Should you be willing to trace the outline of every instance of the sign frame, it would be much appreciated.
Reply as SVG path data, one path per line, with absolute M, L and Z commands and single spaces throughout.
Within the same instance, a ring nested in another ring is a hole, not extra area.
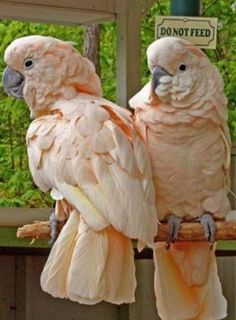
M 214 17 L 200 17 L 178 16 L 157 16 L 155 26 L 155 39 L 160 38 L 166 36 L 172 36 L 181 38 L 189 41 L 193 43 L 200 48 L 205 49 L 216 49 L 218 19 Z

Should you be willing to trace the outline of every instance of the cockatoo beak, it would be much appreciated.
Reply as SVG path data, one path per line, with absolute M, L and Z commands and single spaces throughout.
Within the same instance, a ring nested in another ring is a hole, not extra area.
M 6 93 L 11 96 L 18 99 L 23 99 L 23 90 L 25 81 L 24 76 L 20 73 L 14 70 L 9 67 L 6 67 L 3 74 L 3 86 Z
M 163 68 L 159 66 L 157 66 L 153 68 L 151 72 L 152 72 L 151 85 L 151 91 L 149 97 L 149 103 L 152 104 L 158 105 L 161 101 L 157 95 L 155 91 L 156 89 L 160 84 L 160 79 L 164 76 L 173 76 Z
M 151 82 L 152 90 L 155 91 L 155 89 L 159 86 L 160 82 L 160 79 L 164 76 L 173 76 L 170 73 L 163 68 L 159 66 L 157 66 L 153 68 L 152 73 L 152 78 Z

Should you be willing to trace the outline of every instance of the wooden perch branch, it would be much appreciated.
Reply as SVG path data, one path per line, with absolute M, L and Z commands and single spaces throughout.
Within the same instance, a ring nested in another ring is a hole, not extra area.
M 46 239 L 50 239 L 50 226 L 49 221 L 37 221 L 32 224 L 25 225 L 22 227 L 18 228 L 17 235 L 18 238 L 23 238 Z M 178 239 L 180 241 L 200 241 L 205 240 L 203 229 L 200 223 L 182 223 L 181 226 Z M 236 221 L 224 221 L 222 222 L 216 222 L 216 240 L 236 240 Z M 159 227 L 158 234 L 155 238 L 155 241 L 166 241 L 167 237 L 167 230 L 168 232 L 167 224 L 162 224 Z M 57 230 L 60 231 L 62 227 L 62 223 Z
M 35 221 L 31 224 L 27 224 L 17 229 L 17 238 L 30 238 L 42 240 L 50 239 L 51 228 L 50 227 L 50 222 L 48 221 Z M 59 233 L 64 224 L 62 222 L 58 224 L 58 231 Z
M 178 240 L 181 241 L 201 241 L 205 240 L 203 228 L 201 224 L 196 222 L 191 222 L 193 223 L 182 223 L 180 229 L 178 236 Z M 222 221 L 220 222 L 216 222 L 216 240 L 236 240 L 236 221 Z M 167 224 L 163 224 L 159 226 L 158 234 L 155 238 L 155 241 L 166 241 L 167 238 L 168 228 Z

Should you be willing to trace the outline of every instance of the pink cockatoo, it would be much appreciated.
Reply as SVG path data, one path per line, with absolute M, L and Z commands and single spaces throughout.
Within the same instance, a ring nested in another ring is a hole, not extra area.
M 27 134 L 27 141 L 30 171 L 37 186 L 44 191 L 51 190 L 52 197 L 57 200 L 56 213 L 58 219 L 69 218 L 52 249 L 41 276 L 41 288 L 55 297 L 68 298 L 79 303 L 94 304 L 103 300 L 117 304 L 133 302 L 136 284 L 133 251 L 131 239 L 138 239 L 140 246 L 147 244 L 151 245 L 157 230 L 157 219 L 154 186 L 152 181 L 151 166 L 144 143 L 136 130 L 129 112 L 102 98 L 100 81 L 91 62 L 79 54 L 71 44 L 50 37 L 30 36 L 14 40 L 6 50 L 4 59 L 7 65 L 3 78 L 5 89 L 9 94 L 17 98 L 24 98 L 29 107 L 34 120 L 29 127 Z
M 229 187 L 230 139 L 227 123 L 227 100 L 224 94 L 223 81 L 216 67 L 212 65 L 206 55 L 199 49 L 187 41 L 171 37 L 166 37 L 153 42 L 149 47 L 147 51 L 148 64 L 152 75 L 152 80 L 130 100 L 131 107 L 135 109 L 135 115 L 136 123 L 149 148 L 152 164 L 159 221 L 168 221 L 169 229 L 169 235 L 166 248 L 164 243 L 157 243 L 154 250 L 155 270 L 155 290 L 158 310 L 162 320 L 217 320 L 226 317 L 226 301 L 223 296 L 216 265 L 214 239 L 215 227 L 213 219 L 224 219 L 230 209 L 227 193 Z M 211 251 L 207 241 L 199 242 L 173 243 L 177 237 L 181 221 L 189 221 L 196 220 L 202 223 L 206 237 L 213 247 Z

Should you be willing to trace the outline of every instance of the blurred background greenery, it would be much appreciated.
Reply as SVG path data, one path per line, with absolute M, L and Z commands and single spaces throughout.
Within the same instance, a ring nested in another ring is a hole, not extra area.
M 25 142 L 25 134 L 30 122 L 28 110 L 24 102 L 15 100 L 6 96 L 0 86 L 0 197 L 0 206 L 13 207 L 42 207 L 51 206 L 52 202 L 49 195 L 39 191 L 33 183 L 28 169 L 27 156 Z M 206 51 L 211 60 L 218 66 L 224 78 L 225 84 L 225 89 L 229 102 L 229 124 L 231 132 L 232 140 L 236 142 L 236 23 L 236 2 L 228 0 L 204 0 L 202 10 L 204 16 L 218 17 L 219 21 L 218 40 L 217 50 L 210 50 Z M 84 31 L 84 26 L 77 27 L 54 25 L 50 25 L 35 23 L 24 23 L 16 21 L 6 21 L 0 20 L 0 77 L 4 69 L 3 55 L 6 48 L 10 42 L 17 38 L 28 35 L 38 34 L 56 37 L 64 40 L 76 42 L 76 48 L 81 52 L 83 51 Z M 101 27 L 101 38 L 100 55 L 101 75 L 104 97 L 115 102 L 116 96 L 116 23 L 104 23 Z M 170 0 L 161 0 L 156 2 L 148 14 L 143 17 L 141 33 L 142 45 L 142 84 L 146 83 L 149 78 L 149 72 L 147 68 L 145 51 L 147 47 L 154 39 L 154 31 L 155 19 L 157 15 L 170 15 Z

